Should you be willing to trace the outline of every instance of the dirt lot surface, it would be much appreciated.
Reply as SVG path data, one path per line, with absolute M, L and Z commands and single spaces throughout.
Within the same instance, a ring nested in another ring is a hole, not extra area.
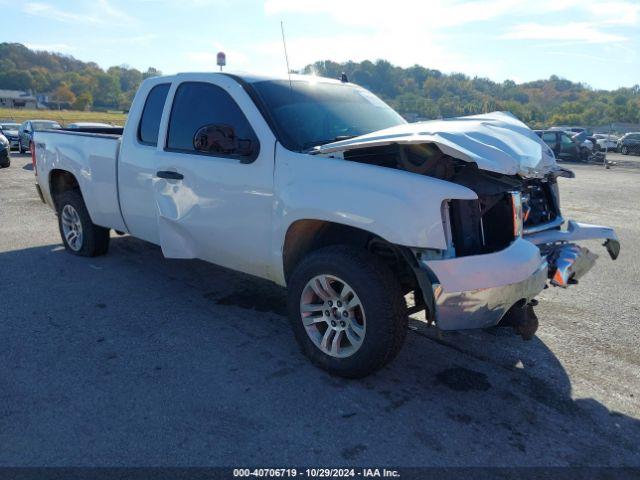
M 404 348 L 395 362 L 378 374 L 357 382 L 334 378 L 311 366 L 298 351 L 284 314 L 285 292 L 274 285 L 197 261 L 164 260 L 158 248 L 130 237 L 113 237 L 109 255 L 96 259 L 77 258 L 63 252 L 53 213 L 37 198 L 29 157 L 14 155 L 12 166 L 0 172 L 0 465 L 202 466 L 385 465 L 399 466 L 558 465 L 640 466 L 640 212 L 640 157 L 611 157 L 620 163 L 609 171 L 594 165 L 571 165 L 578 177 L 561 181 L 564 218 L 615 226 L 622 243 L 621 257 L 613 263 L 597 241 L 589 246 L 601 256 L 594 270 L 572 289 L 547 289 L 540 296 L 538 337 L 526 343 L 507 329 L 438 334 L 416 318 Z

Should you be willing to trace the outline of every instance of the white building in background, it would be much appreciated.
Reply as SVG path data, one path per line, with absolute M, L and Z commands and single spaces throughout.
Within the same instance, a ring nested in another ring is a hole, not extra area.
M 14 90 L 0 90 L 0 108 L 18 108 L 33 109 L 37 108 L 37 101 L 36 97 L 26 92 Z

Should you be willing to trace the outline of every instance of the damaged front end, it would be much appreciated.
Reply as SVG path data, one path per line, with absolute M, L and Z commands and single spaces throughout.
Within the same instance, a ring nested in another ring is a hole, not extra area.
M 515 177 L 503 177 L 476 169 L 467 163 L 460 168 L 468 174 L 451 177 L 450 181 L 460 182 L 478 194 L 478 200 L 468 201 L 450 200 L 445 208 L 447 223 L 451 225 L 449 238 L 452 257 L 422 262 L 422 266 L 432 271 L 438 280 L 438 285 L 434 291 L 434 317 L 442 330 L 486 327 L 498 324 L 512 326 L 526 338 L 530 338 L 537 327 L 537 319 L 533 313 L 534 297 L 548 284 L 564 288 L 577 283 L 593 266 L 598 256 L 576 243 L 581 240 L 600 239 L 613 260 L 617 259 L 620 248 L 618 238 L 612 228 L 565 221 L 561 215 L 557 179 L 559 175 L 570 176 L 569 172 L 557 169 L 540 178 L 526 179 Z M 454 277 L 472 279 L 462 285 Z M 521 242 L 534 249 L 516 248 Z
M 552 153 L 530 129 L 509 114 L 495 113 L 488 115 L 406 125 L 349 140 L 322 146 L 317 153 L 348 160 L 404 170 L 465 186 L 477 194 L 477 200 L 450 199 L 442 205 L 442 223 L 447 243 L 447 249 L 412 249 L 416 261 L 415 272 L 429 316 L 441 330 L 483 328 L 501 324 L 511 325 L 526 338 L 530 338 L 537 327 L 537 319 L 532 311 L 536 296 L 549 284 L 564 288 L 575 283 L 592 268 L 597 256 L 575 242 L 600 238 L 613 260 L 617 258 L 621 246 L 612 228 L 567 221 L 561 216 L 558 177 L 574 177 L 573 173 L 558 166 Z

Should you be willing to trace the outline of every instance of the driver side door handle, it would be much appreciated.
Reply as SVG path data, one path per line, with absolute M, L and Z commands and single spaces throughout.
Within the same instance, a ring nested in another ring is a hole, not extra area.
M 155 173 L 158 178 L 159 178 L 175 180 L 183 180 L 184 176 L 181 173 L 172 171 L 159 171 Z

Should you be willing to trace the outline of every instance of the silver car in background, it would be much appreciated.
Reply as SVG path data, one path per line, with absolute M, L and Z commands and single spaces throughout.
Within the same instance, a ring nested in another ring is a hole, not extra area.
M 10 143 L 10 147 L 14 149 L 18 149 L 19 141 L 19 132 L 18 132 L 20 125 L 14 122 L 4 122 L 0 121 L 0 134 L 4 136 Z

